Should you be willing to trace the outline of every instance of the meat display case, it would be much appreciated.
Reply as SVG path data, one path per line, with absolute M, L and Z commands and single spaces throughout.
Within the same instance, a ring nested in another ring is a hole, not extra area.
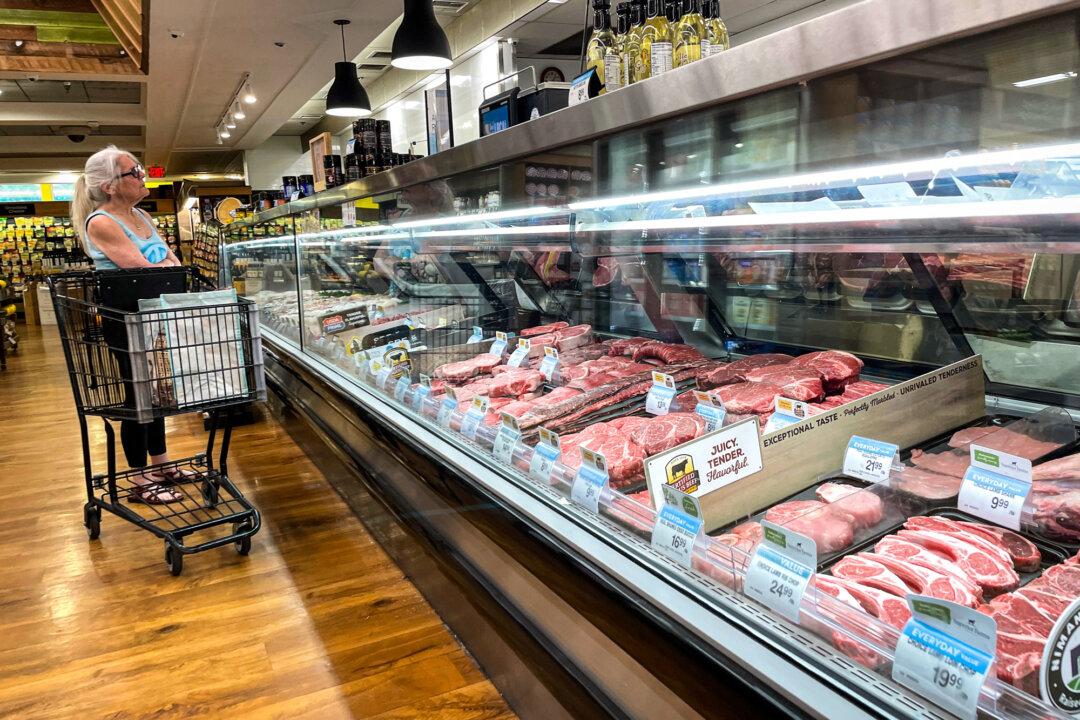
M 951 577 L 947 548 L 929 548 L 936 571 L 903 581 L 910 592 L 928 576 L 960 603 L 980 607 L 999 622 L 997 670 L 978 690 L 978 715 L 1005 718 L 1068 717 L 1039 697 L 1037 653 L 1014 637 L 1012 604 L 1039 593 L 1070 597 L 1071 560 L 1080 547 L 1080 502 L 1074 503 L 1080 410 L 1080 168 L 1078 3 L 1029 0 L 1001 5 L 866 0 L 665 75 L 460 147 L 263 213 L 231 227 L 222 251 L 224 279 L 259 304 L 273 385 L 361 475 L 363 487 L 469 591 L 419 583 L 521 714 L 538 716 L 741 717 L 753 712 L 816 717 L 946 717 L 948 712 L 892 680 L 890 666 L 905 619 L 883 608 L 889 592 L 861 586 L 857 566 L 967 520 L 956 499 L 971 442 L 1030 459 L 1047 495 L 1032 491 L 1000 574 Z M 654 459 L 707 432 L 694 386 L 728 411 L 718 427 L 751 433 L 762 467 L 735 482 L 695 485 L 704 527 L 683 564 L 653 546 L 664 484 L 690 487 L 649 469 Z M 815 539 L 818 573 L 791 623 L 748 597 L 743 587 L 754 546 L 746 525 L 764 518 Z M 852 434 L 894 443 L 901 450 L 885 482 L 870 485 L 842 472 Z M 603 450 L 608 477 L 591 509 L 573 494 L 584 447 Z M 668 414 L 649 420 L 654 368 L 671 377 Z M 562 456 L 545 464 L 542 428 L 562 433 Z M 360 200 L 357 226 L 335 228 L 343 206 Z M 788 423 L 773 413 L 787 397 L 806 403 Z M 518 336 L 536 339 L 512 355 Z M 789 375 L 767 370 L 768 356 Z

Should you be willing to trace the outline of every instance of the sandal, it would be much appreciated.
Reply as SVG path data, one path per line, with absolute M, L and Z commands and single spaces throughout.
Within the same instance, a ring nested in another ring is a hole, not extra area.
M 182 501 L 183 496 L 158 483 L 150 483 L 143 485 L 137 485 L 132 489 L 132 493 L 127 498 L 128 502 L 133 503 L 151 505 L 165 505 Z
M 158 471 L 148 473 L 147 477 L 152 478 L 154 483 L 164 488 L 197 480 L 200 476 L 199 474 L 187 471 L 177 467 L 171 467 Z

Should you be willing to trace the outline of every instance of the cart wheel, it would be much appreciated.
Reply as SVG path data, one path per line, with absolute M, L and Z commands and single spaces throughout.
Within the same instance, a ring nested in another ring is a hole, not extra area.
M 237 553 L 242 556 L 246 556 L 250 553 L 251 545 L 251 535 L 245 535 L 244 537 L 237 539 L 234 543 Z M 250 521 L 244 521 L 234 525 L 233 530 L 234 534 L 246 533 L 250 532 L 252 526 Z
M 182 573 L 183 567 L 183 554 L 170 545 L 166 544 L 165 558 L 168 565 L 173 576 L 178 576 Z
M 91 503 L 87 503 L 84 507 L 84 525 L 87 530 L 88 536 L 90 540 L 95 540 L 99 538 L 100 534 L 101 509 Z
M 216 483 L 212 480 L 207 480 L 203 483 L 202 492 L 206 506 L 212 508 L 218 504 L 219 500 L 219 489 Z

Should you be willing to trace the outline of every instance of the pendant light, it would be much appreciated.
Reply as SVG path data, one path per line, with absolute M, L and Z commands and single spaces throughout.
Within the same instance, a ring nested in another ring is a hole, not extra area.
M 452 57 L 448 39 L 436 19 L 432 0 L 404 0 L 404 13 L 402 21 L 395 35 L 392 47 L 392 65 L 401 69 L 429 71 L 449 68 L 452 64 Z
M 348 61 L 345 47 L 344 26 L 351 23 L 346 19 L 339 19 L 334 21 L 341 29 L 344 61 L 335 63 L 335 78 L 328 92 L 326 102 L 326 113 L 333 116 L 364 117 L 371 114 L 370 102 L 366 92 L 358 80 L 356 64 Z

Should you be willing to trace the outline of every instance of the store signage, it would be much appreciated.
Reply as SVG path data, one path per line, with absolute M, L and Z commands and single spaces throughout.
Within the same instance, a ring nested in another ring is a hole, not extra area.
M 546 484 L 550 484 L 551 475 L 556 461 L 560 453 L 559 435 L 545 428 L 539 428 L 539 441 L 534 449 L 530 465 L 529 475 L 533 479 Z
M 462 421 L 460 433 L 469 440 L 475 440 L 478 428 L 485 418 L 489 407 L 489 398 L 484 396 L 475 396 L 472 401 Z
M 993 617 L 954 603 L 923 596 L 909 595 L 908 602 L 912 615 L 903 630 L 895 652 L 892 674 L 894 680 L 961 718 L 976 719 L 980 691 L 993 664 L 997 629 Z
M 766 434 L 798 423 L 810 416 L 809 405 L 805 403 L 778 396 L 774 401 L 774 410 L 762 432 Z
M 601 495 L 608 482 L 608 467 L 603 454 L 581 446 L 580 451 L 582 459 L 581 465 L 571 487 L 570 497 L 572 502 L 595 513 L 599 513 L 599 503 Z
M 698 538 L 703 536 L 703 521 L 700 505 L 697 499 L 670 486 L 664 485 L 660 494 L 653 497 L 661 497 L 663 501 L 652 535 L 651 544 L 656 551 L 687 568 L 692 568 L 693 549 Z
M 507 361 L 507 365 L 511 367 L 520 367 L 524 361 L 528 358 L 531 348 L 531 341 L 526 338 L 519 338 L 517 346 Z
M 971 462 L 962 482 L 957 503 L 958 509 L 1007 528 L 1019 531 L 1021 523 L 1021 511 L 1032 488 L 1032 465 L 1030 460 L 973 444 L 970 448 Z
M 160 179 L 165 177 L 166 172 L 164 166 L 154 164 L 147 167 L 147 177 L 153 179 Z
M 662 488 L 671 486 L 682 492 L 699 497 L 748 477 L 760 471 L 763 467 L 760 438 L 756 418 L 751 418 L 700 437 L 666 452 L 645 459 L 645 472 L 651 497 L 660 497 Z
M 570 85 L 568 103 L 571 107 L 587 101 L 598 94 L 600 85 L 600 81 L 594 69 L 589 69 L 588 71 L 576 77 L 572 80 Z
M 493 454 L 496 460 L 507 465 L 511 465 L 513 461 L 513 454 L 521 439 L 521 431 L 516 417 L 508 413 L 501 413 L 500 428 L 493 446 Z
M 472 333 L 468 339 L 467 338 L 466 344 L 471 344 L 481 342 L 483 339 L 483 331 L 482 327 L 478 326 L 473 326 Z
M 393 369 L 379 361 L 372 361 L 377 363 L 377 369 L 373 366 L 373 372 L 375 372 L 375 383 L 378 388 L 385 391 L 392 374 Z
M 53 201 L 72 201 L 74 194 L 74 183 L 53 183 L 51 186 L 51 195 Z
M 437 416 L 437 424 L 449 430 L 452 413 L 457 409 L 458 403 L 453 388 L 447 388 L 446 396 L 440 405 Z
M 843 465 L 843 472 L 846 476 L 863 480 L 873 483 L 879 483 L 888 481 L 894 464 L 899 462 L 897 445 L 853 435 L 849 441 L 845 454 Z
M 722 427 L 726 418 L 726 409 L 714 398 L 706 392 L 700 391 L 694 391 L 694 395 L 696 402 L 695 412 L 706 421 L 706 433 L 714 432 Z
M 558 350 L 554 347 L 544 346 L 544 357 L 539 367 L 539 371 L 547 382 L 553 382 L 557 371 L 559 360 Z
M 674 378 L 670 375 L 654 371 L 652 374 L 653 384 L 646 397 L 646 412 L 655 415 L 667 415 L 676 394 L 676 386 Z
M 496 339 L 489 348 L 488 353 L 489 354 L 501 357 L 506 351 L 510 337 L 509 333 L 501 332 L 495 332 Z
M 24 215 L 32 215 L 35 210 L 34 206 L 31 204 L 0 204 L 0 214 L 9 216 Z
M 365 307 L 357 307 L 341 312 L 337 312 L 320 316 L 318 321 L 322 330 L 323 335 L 331 335 L 366 326 L 370 324 L 368 312 Z
M 431 387 L 430 377 L 420 374 L 420 383 L 413 394 L 413 407 L 417 412 L 421 412 L 423 408 L 423 401 L 430 395 Z
M 394 391 L 394 396 L 395 400 L 404 404 L 406 396 L 411 384 L 411 379 L 407 376 L 403 376 L 399 378 Z
M 744 583 L 744 593 L 795 623 L 799 622 L 801 600 L 812 577 L 817 563 L 816 543 L 813 539 L 791 531 L 767 521 L 762 521 L 763 539 L 757 546 L 749 564 Z
M 1044 648 L 1040 670 L 1040 683 L 1042 698 L 1056 707 L 1074 716 L 1080 716 L 1080 598 L 1073 601 L 1055 623 Z
M 43 200 L 43 195 L 42 186 L 38 184 L 0 184 L 0 202 L 39 202 Z

